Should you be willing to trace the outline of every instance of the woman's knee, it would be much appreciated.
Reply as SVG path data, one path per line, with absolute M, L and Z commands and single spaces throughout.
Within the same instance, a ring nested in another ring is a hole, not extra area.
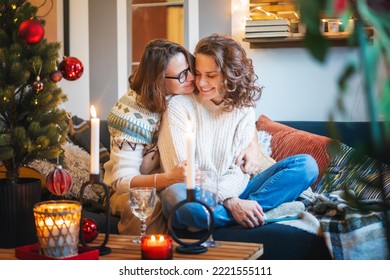
M 311 184 L 318 178 L 319 172 L 319 168 L 317 163 L 313 156 L 312 156 L 308 154 L 303 154 L 301 155 L 302 159 L 301 160 L 302 164 L 303 174 L 307 175 L 306 176 L 307 181 Z

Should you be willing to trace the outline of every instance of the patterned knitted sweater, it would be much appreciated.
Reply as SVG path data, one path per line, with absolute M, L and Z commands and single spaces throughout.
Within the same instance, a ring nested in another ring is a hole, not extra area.
M 136 93 L 130 89 L 127 93 L 122 96 L 111 110 L 108 116 L 108 124 L 110 133 L 111 143 L 110 160 L 104 164 L 105 171 L 104 178 L 104 182 L 109 185 L 119 194 L 121 194 L 129 191 L 130 183 L 133 177 L 142 173 L 142 167 L 144 156 L 157 142 L 157 137 L 160 121 L 160 114 L 151 112 L 139 105 L 136 101 Z
M 246 187 L 250 178 L 248 174 L 244 174 L 239 166 L 235 164 L 235 159 L 243 149 L 247 147 L 253 138 L 254 133 L 255 113 L 253 108 L 248 108 L 236 109 L 231 112 L 227 112 L 223 110 L 222 106 L 218 106 L 208 100 L 204 100 L 197 95 L 177 95 L 170 99 L 167 111 L 163 114 L 161 126 L 158 139 L 158 143 L 161 159 L 162 166 L 165 171 L 169 171 L 176 165 L 181 162 L 186 160 L 186 149 L 185 136 L 188 123 L 190 119 L 194 128 L 196 142 L 195 159 L 198 165 L 201 170 L 215 170 L 221 178 L 219 188 L 219 199 L 221 202 L 230 197 L 236 197 L 240 195 Z

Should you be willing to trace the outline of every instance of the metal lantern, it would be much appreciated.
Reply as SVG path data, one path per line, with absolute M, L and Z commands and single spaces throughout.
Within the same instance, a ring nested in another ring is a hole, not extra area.
M 63 200 L 51 201 L 40 202 L 36 204 L 33 209 L 35 220 L 37 235 L 40 247 L 40 253 L 46 256 L 58 259 L 74 256 L 78 254 L 79 233 L 82 207 L 78 201 Z

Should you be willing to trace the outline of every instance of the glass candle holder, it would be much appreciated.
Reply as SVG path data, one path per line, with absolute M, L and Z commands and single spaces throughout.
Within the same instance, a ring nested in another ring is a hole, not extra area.
M 80 227 L 81 213 L 82 208 L 80 203 L 76 201 L 64 200 L 53 201 L 46 201 L 38 203 L 34 206 L 34 215 L 38 241 L 40 246 L 40 254 L 50 257 L 58 259 L 74 256 L 78 254 L 79 231 Z
M 170 236 L 161 234 L 157 234 L 155 235 L 146 235 L 142 237 L 141 242 L 141 251 L 143 260 L 171 260 L 172 256 L 173 242 Z

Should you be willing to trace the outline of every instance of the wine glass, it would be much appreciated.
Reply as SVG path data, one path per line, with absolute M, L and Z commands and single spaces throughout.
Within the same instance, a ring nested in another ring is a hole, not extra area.
M 156 201 L 156 192 L 155 188 L 144 188 L 130 188 L 130 207 L 133 214 L 140 219 L 141 223 L 141 231 L 140 236 L 133 239 L 133 243 L 141 243 L 141 238 L 145 235 L 147 227 L 146 222 L 147 217 L 151 215 L 154 209 Z
M 218 203 L 218 177 L 216 172 L 212 171 L 201 171 L 200 179 L 199 184 L 199 200 L 203 202 L 213 210 Z M 201 245 L 205 247 L 217 247 L 221 245 L 220 243 L 214 240 L 212 234 L 210 234 L 209 239 L 204 242 Z M 205 209 L 207 216 L 209 230 L 211 230 L 210 226 L 210 213 Z

